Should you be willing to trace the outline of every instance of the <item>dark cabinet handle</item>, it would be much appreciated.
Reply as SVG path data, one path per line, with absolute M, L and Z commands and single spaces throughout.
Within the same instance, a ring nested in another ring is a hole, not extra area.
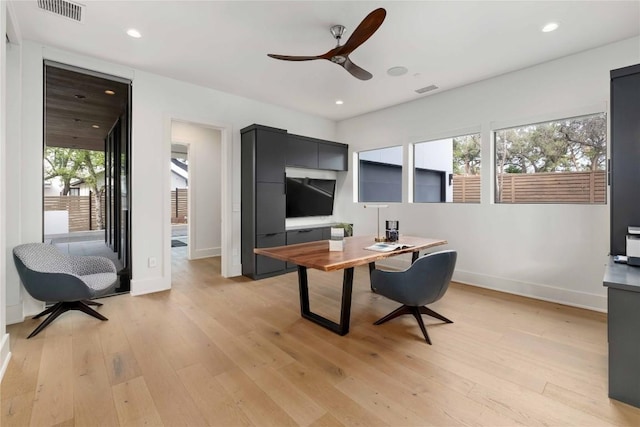
M 277 235 L 279 233 L 269 233 L 264 235 L 266 237 L 272 237 Z
M 312 229 L 306 229 L 302 230 L 298 230 L 298 233 L 307 233 L 313 231 Z

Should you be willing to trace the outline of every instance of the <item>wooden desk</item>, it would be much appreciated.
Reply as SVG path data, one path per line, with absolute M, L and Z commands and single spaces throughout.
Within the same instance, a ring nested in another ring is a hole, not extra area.
M 375 262 L 390 257 L 405 253 L 412 253 L 412 263 L 418 258 L 420 250 L 446 244 L 446 240 L 406 236 L 401 236 L 399 243 L 413 245 L 409 248 L 388 252 L 378 252 L 365 249 L 365 247 L 375 244 L 373 237 L 368 236 L 346 237 L 344 251 L 329 252 L 329 244 L 327 240 L 276 247 L 254 249 L 255 253 L 298 265 L 298 272 L 301 312 L 302 317 L 320 325 L 340 335 L 346 335 L 349 331 L 350 314 L 354 267 L 369 264 L 370 272 L 375 266 Z M 312 268 L 324 271 L 344 270 L 340 322 L 336 323 L 324 317 L 310 311 L 307 272 L 307 268 Z

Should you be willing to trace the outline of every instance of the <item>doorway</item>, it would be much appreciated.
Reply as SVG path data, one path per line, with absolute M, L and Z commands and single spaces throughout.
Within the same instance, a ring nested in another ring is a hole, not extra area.
M 177 120 L 171 120 L 171 164 L 172 200 L 171 204 L 172 230 L 172 255 L 177 252 L 174 242 L 176 240 L 186 243 L 186 259 L 190 260 L 222 256 L 222 130 L 207 125 Z M 186 198 L 174 184 L 184 182 L 182 171 L 186 171 Z M 182 238 L 178 237 L 181 226 L 175 223 L 185 222 L 186 237 Z M 186 208 L 186 218 L 182 215 Z
M 189 144 L 171 144 L 171 163 L 170 167 L 171 191 L 171 237 L 172 257 L 187 258 L 189 238 L 188 230 L 189 214 L 189 200 L 188 196 L 189 184 Z
M 54 245 L 63 252 L 75 255 L 97 255 L 111 258 L 118 270 L 119 282 L 115 293 L 129 292 L 131 275 L 131 226 L 130 207 L 131 134 L 130 127 L 131 81 L 51 61 L 44 61 L 44 95 L 43 240 Z

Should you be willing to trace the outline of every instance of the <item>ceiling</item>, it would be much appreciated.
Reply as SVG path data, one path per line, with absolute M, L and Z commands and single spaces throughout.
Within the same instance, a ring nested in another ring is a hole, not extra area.
M 48 147 L 60 147 L 86 149 L 97 151 L 103 151 L 107 134 L 120 116 L 126 109 L 129 93 L 127 84 L 112 81 L 96 76 L 72 71 L 47 65 L 45 75 L 45 142 Z M 108 95 L 105 91 L 114 92 Z
M 336 120 L 344 119 L 461 86 L 640 34 L 640 1 L 325 1 L 254 1 L 80 1 L 86 5 L 83 24 L 38 9 L 36 0 L 10 1 L 22 38 L 199 85 Z M 336 45 L 328 29 L 336 23 L 346 26 L 345 40 L 368 13 L 380 6 L 387 10 L 386 20 L 374 35 L 350 55 L 352 62 L 374 74 L 369 81 L 359 81 L 340 67 L 325 60 L 298 62 L 281 61 L 267 57 L 267 53 L 290 55 L 320 55 Z M 405 66 L 409 73 L 398 77 L 389 76 L 386 71 L 393 66 Z M 559 30 L 543 34 L 540 29 L 550 21 L 560 23 Z M 129 27 L 138 29 L 143 37 L 135 40 L 124 33 Z M 440 89 L 420 95 L 414 90 L 435 84 Z M 334 104 L 340 98 L 344 105 Z

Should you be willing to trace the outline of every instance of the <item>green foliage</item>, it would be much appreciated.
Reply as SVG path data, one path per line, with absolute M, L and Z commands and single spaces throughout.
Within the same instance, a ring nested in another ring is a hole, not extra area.
M 74 178 L 80 180 L 88 184 L 94 192 L 98 191 L 98 175 L 105 170 L 105 157 L 104 152 L 57 147 L 48 147 L 45 149 L 44 166 L 45 170 L 44 179 L 47 180 L 58 177 L 63 181 L 63 196 L 69 193 L 71 182 Z
M 458 175 L 462 174 L 467 175 L 476 175 L 480 173 L 480 155 L 481 147 L 479 134 L 472 134 L 453 138 L 453 172 Z
M 606 160 L 606 118 L 604 114 L 573 118 L 563 120 L 507 129 L 496 132 L 496 164 L 498 172 L 516 173 L 562 172 L 579 171 L 595 171 L 603 168 Z

